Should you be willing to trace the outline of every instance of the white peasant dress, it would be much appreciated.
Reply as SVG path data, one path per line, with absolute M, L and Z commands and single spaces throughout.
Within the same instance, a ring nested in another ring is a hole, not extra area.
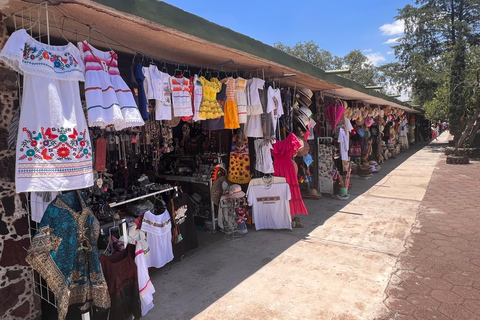
M 23 90 L 16 151 L 16 192 L 65 191 L 85 188 L 93 185 L 92 156 L 92 148 L 84 112 L 82 108 L 78 81 L 84 81 L 84 67 L 79 50 L 71 43 L 64 46 L 50 46 L 33 39 L 23 28 L 12 34 L 0 53 L 0 58 L 9 66 L 23 75 Z
M 125 82 L 121 77 L 118 67 L 117 56 L 115 52 L 111 51 L 107 52 L 101 51 L 84 41 L 78 43 L 85 66 L 85 96 L 86 100 L 89 126 L 104 128 L 109 125 L 113 125 L 117 131 L 125 128 L 144 125 L 144 121 L 136 104 L 133 95 L 131 91 Z

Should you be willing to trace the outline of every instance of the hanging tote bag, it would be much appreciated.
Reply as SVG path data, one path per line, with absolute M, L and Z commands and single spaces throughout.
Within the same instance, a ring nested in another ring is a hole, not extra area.
M 357 141 L 356 143 L 351 145 L 349 149 L 349 156 L 352 157 L 357 157 L 361 156 L 361 147 L 359 143 Z

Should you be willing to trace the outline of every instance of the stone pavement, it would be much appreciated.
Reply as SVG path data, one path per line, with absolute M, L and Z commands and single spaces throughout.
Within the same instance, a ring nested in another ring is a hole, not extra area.
M 417 215 L 415 224 L 407 240 L 406 249 L 399 257 L 393 274 L 385 291 L 386 297 L 384 302 L 388 309 L 387 315 L 378 319 L 400 319 L 405 320 L 444 319 L 467 320 L 480 319 L 480 212 L 479 208 L 480 192 L 480 162 L 473 161 L 468 165 L 446 165 L 445 156 L 441 155 L 431 179 Z M 429 146 L 433 151 L 442 147 L 447 133 L 440 137 L 439 142 L 434 141 Z

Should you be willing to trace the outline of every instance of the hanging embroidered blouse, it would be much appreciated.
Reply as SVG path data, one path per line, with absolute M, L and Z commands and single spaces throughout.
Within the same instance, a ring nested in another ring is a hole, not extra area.
M 199 117 L 207 119 L 214 119 L 219 118 L 224 115 L 223 109 L 218 102 L 216 96 L 218 92 L 222 89 L 222 85 L 218 79 L 214 78 L 210 81 L 202 76 L 198 79 L 202 83 L 203 89 L 203 97 L 202 102 L 200 108 Z
M 190 91 L 190 80 L 182 76 L 183 77 L 170 77 L 170 84 L 172 92 L 172 101 L 173 105 L 174 117 L 187 117 L 193 115 L 192 107 L 192 103 Z
M 225 119 L 224 117 L 225 129 L 235 129 L 240 127 L 238 119 L 238 110 L 237 105 L 234 98 L 235 96 L 235 80 L 233 77 L 229 77 L 222 80 L 222 83 L 226 84 L 226 99 L 224 107 Z
M 170 76 L 166 73 L 159 71 L 156 65 L 151 65 L 148 67 L 144 67 L 142 68 L 145 78 L 145 82 L 144 86 L 147 99 L 155 99 L 155 120 L 172 120 L 172 114 L 171 107 L 172 109 L 170 86 Z
M 98 221 L 86 203 L 82 194 L 78 191 L 73 191 L 56 197 L 47 208 L 39 226 L 39 230 L 32 240 L 31 246 L 27 253 L 26 261 L 43 277 L 58 301 L 58 320 L 65 319 L 69 305 L 79 304 L 81 310 L 88 310 L 92 305 L 103 309 L 110 308 L 110 299 L 106 282 L 101 267 L 98 255 L 97 244 L 100 229 Z
M 195 121 L 204 120 L 206 119 L 199 116 L 200 108 L 202 102 L 203 96 L 203 89 L 202 84 L 199 80 L 198 74 L 197 76 L 195 73 L 194 77 L 191 77 L 191 83 L 192 81 L 194 87 L 193 92 L 193 101 L 194 111 L 193 120 Z
M 89 126 L 98 126 L 102 128 L 113 124 L 116 130 L 120 130 L 125 128 L 144 125 L 144 121 L 136 104 L 132 93 L 119 73 L 116 53 L 112 51 L 106 52 L 96 49 L 85 41 L 78 43 L 85 65 L 85 97 L 87 105 L 88 119 Z
M 79 50 L 71 43 L 64 46 L 50 46 L 36 41 L 23 29 L 15 32 L 11 35 L 0 54 L 0 59 L 15 70 L 23 75 L 23 94 L 16 152 L 16 192 L 57 191 L 86 188 L 93 185 L 92 156 L 91 143 L 81 102 L 78 81 L 84 81 L 84 67 Z
M 238 77 L 235 81 L 235 89 L 234 98 L 237 105 L 238 115 L 238 120 L 240 124 L 248 122 L 247 121 L 247 99 L 245 91 L 246 87 L 247 80 L 244 79 L 240 77 Z

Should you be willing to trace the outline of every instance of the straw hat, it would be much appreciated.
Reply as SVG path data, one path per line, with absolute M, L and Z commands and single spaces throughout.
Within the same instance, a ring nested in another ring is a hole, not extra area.
M 306 115 L 300 112 L 297 112 L 294 116 L 294 118 L 299 125 L 300 125 L 300 129 L 301 129 L 304 131 L 308 131 L 308 125 L 310 121 Z
M 299 95 L 299 102 L 305 106 L 308 107 L 312 104 L 312 101 L 305 96 L 303 95 Z
M 380 109 L 379 112 L 379 116 L 383 118 L 385 114 L 384 110 L 382 109 Z
M 302 193 L 302 197 L 308 199 L 318 199 L 322 198 L 322 195 L 318 193 L 319 192 L 315 189 L 311 188 L 303 192 Z
M 356 124 L 359 126 L 363 126 L 364 122 L 365 124 L 365 119 L 364 115 L 365 115 L 364 111 L 360 109 L 357 116 L 356 120 Z
M 230 198 L 241 198 L 245 196 L 245 194 L 242 190 L 241 186 L 237 184 L 234 184 L 229 187 L 228 196 Z
M 366 111 L 367 117 L 371 117 L 372 119 L 374 116 L 374 111 L 373 109 L 369 109 Z
M 298 109 L 298 113 L 299 112 L 303 114 L 310 120 L 312 116 L 312 111 L 307 107 L 301 107 Z
M 351 118 L 353 111 L 349 106 L 348 109 L 347 107 L 344 113 L 344 117 L 348 119 L 352 119 Z
M 384 110 L 384 114 L 387 116 L 391 114 L 392 112 L 392 110 L 390 106 L 387 106 Z
M 353 109 L 352 113 L 351 120 L 357 120 L 359 116 L 360 111 L 359 110 L 357 107 Z
M 313 97 L 313 93 L 310 89 L 306 88 L 300 88 L 298 92 L 303 96 L 309 100 L 311 103 L 311 98 Z

